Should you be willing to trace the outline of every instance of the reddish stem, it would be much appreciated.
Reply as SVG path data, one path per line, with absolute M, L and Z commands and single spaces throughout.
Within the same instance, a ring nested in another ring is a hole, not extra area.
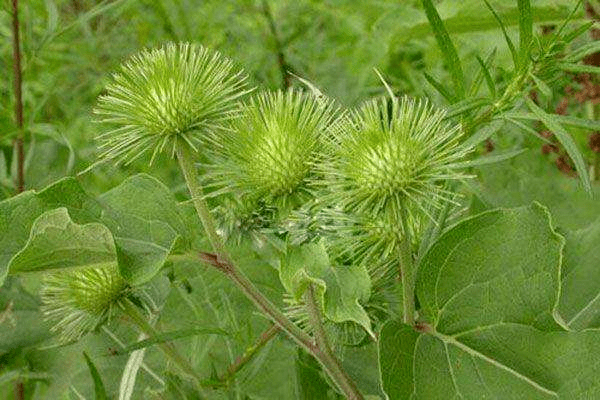
M 18 130 L 18 134 L 15 142 L 17 155 L 17 193 L 24 191 L 24 151 L 23 128 L 24 124 L 23 119 L 22 86 L 22 80 L 21 57 L 19 31 L 18 4 L 18 0 L 12 0 L 13 12 L 13 62 L 14 80 L 15 104 L 15 117 Z

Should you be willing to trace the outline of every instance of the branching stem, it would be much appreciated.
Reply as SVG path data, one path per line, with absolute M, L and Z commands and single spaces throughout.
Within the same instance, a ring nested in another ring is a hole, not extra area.
M 333 365 L 332 355 L 331 351 L 325 351 L 313 342 L 312 338 L 289 319 L 269 300 L 264 296 L 236 265 L 228 253 L 223 241 L 216 231 L 215 224 L 204 198 L 202 188 L 197 178 L 192 156 L 189 149 L 185 143 L 179 142 L 177 146 L 177 157 L 197 212 L 215 254 L 209 253 L 199 253 L 200 260 L 213 266 L 221 271 L 253 302 L 255 306 L 273 321 L 277 326 L 306 351 L 314 357 L 324 366 L 326 370 L 349 398 L 359 400 L 363 398 L 343 370 L 339 364 Z M 343 382 L 337 381 L 343 377 Z
M 270 327 L 259 336 L 258 340 L 231 364 L 228 367 L 225 373 L 219 379 L 223 384 L 227 385 L 232 380 L 236 373 L 240 371 L 257 353 L 261 349 L 272 339 L 275 337 L 280 330 L 279 326 L 274 324 Z
M 202 379 L 194 369 L 187 359 L 183 357 L 171 343 L 167 342 L 162 342 L 160 346 L 166 356 L 178 366 L 181 371 L 192 378 L 193 378 L 196 388 L 203 397 L 205 396 L 201 385 Z M 150 337 L 154 337 L 158 335 L 158 333 L 155 328 L 151 325 L 134 304 L 127 299 L 120 304 L 124 312 L 141 331 Z
M 329 343 L 322 321 L 322 315 L 320 307 L 316 300 L 313 285 L 310 285 L 305 293 L 305 302 L 310 324 L 312 328 L 317 348 L 321 355 L 318 360 L 329 375 L 348 399 L 357 400 L 364 398 L 352 380 L 346 373 L 342 367 L 340 362 L 334 354 Z

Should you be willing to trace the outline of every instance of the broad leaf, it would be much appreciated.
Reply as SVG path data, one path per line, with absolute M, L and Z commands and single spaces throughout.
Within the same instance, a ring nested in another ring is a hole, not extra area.
M 105 209 L 102 216 L 102 220 L 114 234 L 118 257 L 120 271 L 124 278 L 133 284 L 141 284 L 152 279 L 165 263 L 167 258 L 179 245 L 187 248 L 192 236 L 181 211 L 177 203 L 169 189 L 156 179 L 146 174 L 140 174 L 127 179 L 120 185 L 101 195 L 99 201 Z M 183 244 L 181 238 L 187 238 Z
M 546 209 L 535 203 L 528 207 L 505 210 L 501 209 L 484 213 L 460 223 L 444 235 L 432 247 L 421 263 L 417 283 L 417 295 L 423 309 L 425 318 L 439 330 L 451 334 L 502 321 L 529 324 L 542 328 L 555 328 L 552 313 L 558 297 L 560 259 L 564 239 L 552 230 Z
M 298 302 L 310 284 L 315 285 L 322 302 L 325 316 L 330 320 L 337 323 L 352 321 L 358 323 L 368 332 L 372 334 L 370 324 L 370 319 L 360 303 L 368 301 L 370 294 L 370 279 L 365 267 L 357 265 L 347 266 L 336 266 L 331 264 L 324 245 L 320 242 L 290 248 L 282 260 L 279 269 L 281 281 L 287 292 L 291 294 Z
M 422 264 L 418 284 L 418 299 L 424 307 L 423 314 L 428 323 L 421 323 L 415 328 L 393 321 L 386 323 L 381 332 L 379 345 L 381 377 L 384 388 L 391 399 L 501 398 L 506 399 L 567 399 L 596 398 L 600 393 L 600 378 L 595 360 L 600 356 L 600 331 L 588 331 L 579 333 L 565 332 L 549 319 L 558 294 L 559 269 L 563 239 L 553 231 L 547 212 L 540 206 L 535 204 L 525 208 L 487 212 L 459 224 L 443 235 L 427 254 Z
M 30 237 L 23 249 L 14 256 L 9 264 L 9 273 L 40 271 L 52 269 L 101 266 L 116 263 L 116 251 L 112 235 L 106 226 L 98 223 L 91 223 L 82 225 L 77 224 L 72 221 L 66 208 L 62 207 L 44 213 L 36 219 L 31 229 Z
M 96 221 L 100 215 L 101 209 L 82 189 L 77 181 L 71 178 L 65 178 L 38 192 L 28 191 L 7 200 L 0 202 L 0 285 L 3 282 L 8 272 L 8 265 L 10 261 L 26 244 L 30 236 L 30 230 L 35 220 L 44 212 L 60 207 L 66 207 L 74 221 L 78 223 L 86 223 Z
M 558 308 L 558 312 L 569 328 L 576 330 L 600 327 L 600 253 L 598 249 L 600 245 L 600 219 L 598 219 L 587 228 L 567 233 L 562 274 L 561 296 Z

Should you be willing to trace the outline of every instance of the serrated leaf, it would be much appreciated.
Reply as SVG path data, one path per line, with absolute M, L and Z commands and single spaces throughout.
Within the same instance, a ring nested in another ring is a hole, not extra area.
M 600 327 L 600 254 L 598 250 L 600 243 L 600 219 L 598 219 L 584 229 L 566 233 L 566 242 L 562 276 L 560 301 L 557 310 L 569 328 L 575 330 Z
M 283 258 L 279 268 L 281 282 L 288 293 L 292 295 L 297 301 L 301 300 L 304 293 L 311 284 L 315 286 L 326 317 L 333 322 L 340 323 L 347 321 L 352 321 L 357 323 L 372 335 L 370 319 L 360 303 L 368 301 L 370 294 L 370 280 L 366 267 L 357 265 L 347 266 L 336 266 L 331 264 L 323 242 L 299 246 L 291 247 Z
M 572 51 L 565 59 L 568 63 L 575 63 L 581 60 L 587 56 L 595 53 L 600 52 L 600 41 L 593 41 L 582 46 Z
M 463 144 L 464 147 L 469 148 L 476 146 L 481 143 L 490 138 L 494 134 L 500 130 L 504 125 L 504 121 L 500 120 L 492 120 L 489 124 L 485 125 L 468 138 Z
M 533 80 L 536 86 L 540 91 L 542 94 L 548 98 L 551 98 L 552 94 L 552 91 L 548 85 L 542 80 L 536 76 L 532 74 L 530 74 L 530 76 Z
M 73 222 L 66 208 L 62 207 L 44 213 L 36 219 L 32 226 L 30 236 L 24 248 L 15 255 L 11 260 L 8 267 L 10 273 L 27 272 L 66 268 L 93 267 L 114 264 L 116 260 L 116 251 L 112 235 L 106 226 L 98 223 L 92 223 L 80 225 Z
M 449 70 L 451 78 L 453 83 L 455 95 L 458 100 L 462 100 L 465 96 L 464 77 L 462 66 L 455 47 L 451 40 L 449 35 L 436 9 L 431 0 L 422 0 L 422 4 L 425 10 L 428 19 L 430 23 L 442 55 Z
M 586 191 L 591 194 L 591 185 L 587 168 L 587 166 L 582 156 L 573 139 L 562 126 L 559 119 L 552 115 L 547 113 L 536 105 L 531 99 L 527 99 L 526 102 L 530 109 L 547 128 L 551 130 L 565 149 L 567 153 L 574 163 L 580 179 L 583 186 Z
M 106 395 L 106 390 L 102 381 L 100 374 L 88 354 L 84 350 L 83 354 L 93 380 L 94 384 L 95 400 L 108 400 L 107 393 Z

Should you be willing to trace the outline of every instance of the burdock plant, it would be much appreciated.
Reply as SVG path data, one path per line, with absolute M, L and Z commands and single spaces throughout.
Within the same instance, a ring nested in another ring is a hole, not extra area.
M 203 253 L 202 258 L 227 275 L 249 299 L 295 342 L 316 358 L 341 391 L 350 399 L 362 399 L 362 396 L 331 350 L 322 327 L 321 306 L 312 294 L 307 301 L 313 327 L 314 338 L 296 325 L 262 294 L 234 263 L 219 233 L 208 205 L 194 165 L 196 152 L 205 150 L 205 146 L 221 146 L 235 167 L 226 177 L 234 190 L 239 190 L 247 195 L 256 185 L 261 194 L 279 202 L 300 191 L 315 161 L 313 154 L 323 129 L 329 123 L 331 107 L 302 94 L 293 92 L 259 96 L 245 106 L 239 123 L 231 122 L 241 108 L 240 98 L 247 93 L 244 74 L 234 68 L 232 63 L 217 53 L 194 44 L 166 45 L 159 50 L 145 51 L 125 63 L 107 87 L 107 94 L 101 97 L 96 112 L 100 117 L 100 121 L 111 125 L 113 129 L 98 137 L 102 151 L 100 159 L 128 163 L 146 153 L 151 153 L 151 161 L 160 153 L 166 151 L 177 157 L 194 205 L 214 253 Z M 251 183 L 241 183 L 245 179 Z
M 244 214 L 250 211 L 261 217 L 261 210 L 270 210 L 273 215 L 271 219 L 281 219 L 286 217 L 292 209 L 299 207 L 312 199 L 314 195 L 309 184 L 314 177 L 315 166 L 323 161 L 323 144 L 329 127 L 336 117 L 336 109 L 332 101 L 320 99 L 310 93 L 291 89 L 284 91 L 258 93 L 242 106 L 239 117 L 232 121 L 229 134 L 217 136 L 217 141 L 213 147 L 213 160 L 207 168 L 206 179 L 217 189 L 215 193 L 225 193 L 233 197 L 239 205 L 239 214 Z
M 41 294 L 42 302 L 42 311 L 45 317 L 52 325 L 51 330 L 59 335 L 59 339 L 64 342 L 76 340 L 109 320 L 122 306 L 130 293 L 128 286 L 119 273 L 116 265 L 100 267 L 92 267 L 74 271 L 65 271 L 50 273 L 44 278 Z
M 378 249 L 379 256 L 397 251 L 400 267 L 399 274 L 402 279 L 403 316 L 406 323 L 412 324 L 414 320 L 414 297 L 413 236 L 419 233 L 419 226 L 424 216 L 431 218 L 431 211 L 452 200 L 453 193 L 445 187 L 446 182 L 464 178 L 460 163 L 470 149 L 460 145 L 461 128 L 444 121 L 445 113 L 432 107 L 425 101 L 417 101 L 404 97 L 400 99 L 392 96 L 368 101 L 359 108 L 337 122 L 330 137 L 330 156 L 327 162 L 320 164 L 323 179 L 320 183 L 326 189 L 325 202 L 343 211 L 342 216 L 354 215 L 353 223 L 340 224 L 345 227 L 340 231 L 343 251 L 359 254 L 373 255 L 373 249 Z M 373 257 L 365 257 L 370 265 L 377 265 Z

